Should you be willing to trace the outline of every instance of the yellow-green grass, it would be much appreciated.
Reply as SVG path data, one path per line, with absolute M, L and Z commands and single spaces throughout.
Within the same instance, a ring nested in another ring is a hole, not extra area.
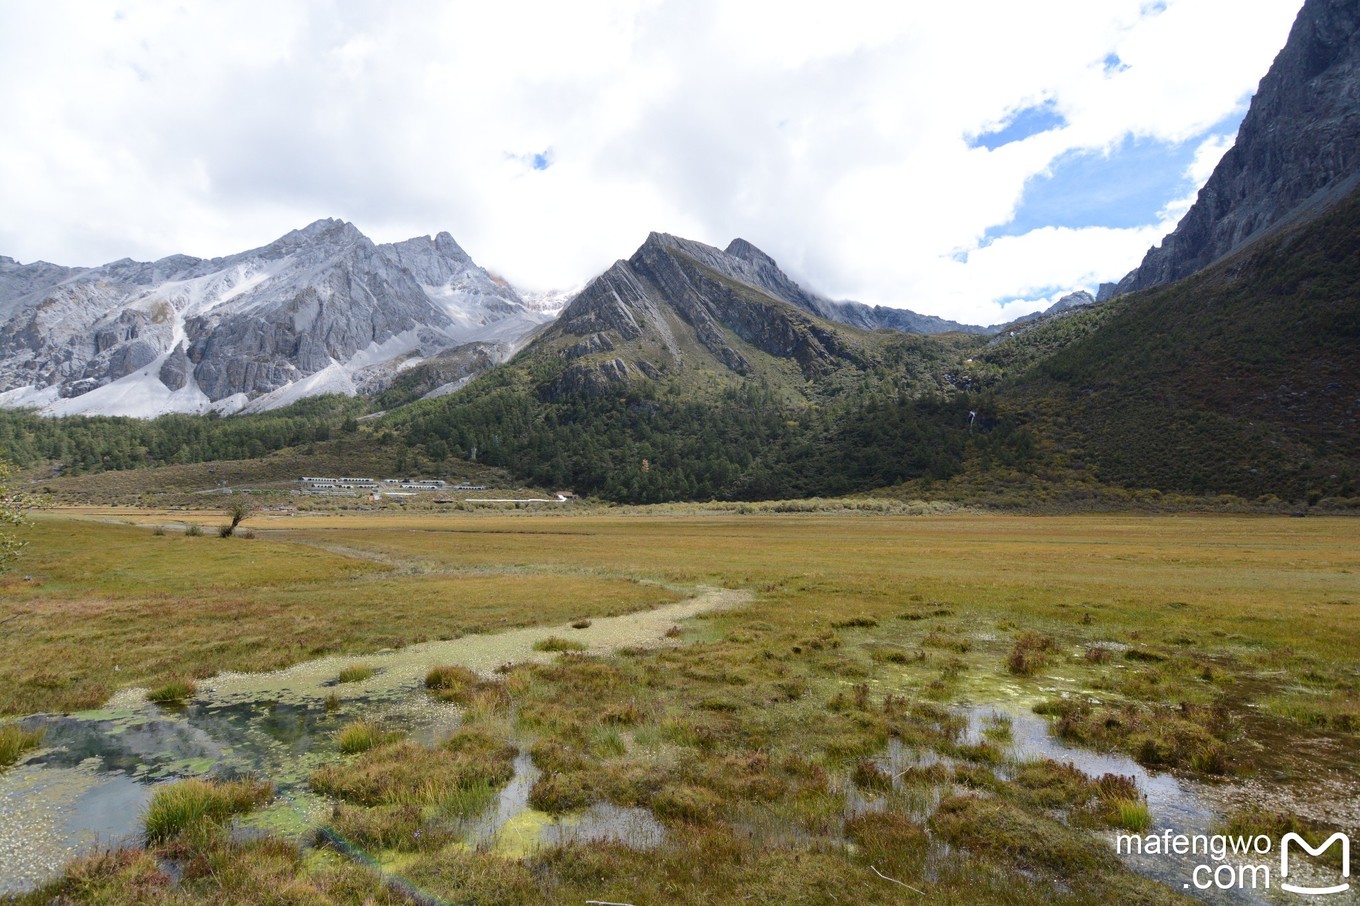
M 678 583 L 700 582 L 750 588 L 760 593 L 760 617 L 787 628 L 831 623 L 851 617 L 877 619 L 882 625 L 864 635 L 913 640 L 901 627 L 928 626 L 938 639 L 1011 628 L 1001 651 L 982 647 L 1003 662 L 1021 631 L 1047 632 L 1061 647 L 1051 661 L 1066 666 L 1068 645 L 1111 641 L 1178 653 L 1228 656 L 1265 671 L 1278 669 L 1272 658 L 1325 665 L 1351 662 L 1359 634 L 1353 608 L 1360 607 L 1360 522 L 1338 518 L 1073 516 L 1069 517 L 956 516 L 923 518 L 793 517 L 587 517 L 379 518 L 293 520 L 298 538 L 319 533 L 334 543 L 390 557 L 491 568 L 512 564 L 631 571 Z M 908 612 L 930 613 L 949 608 L 950 616 L 896 624 L 892 618 Z
M 474 791 L 487 793 L 507 782 L 512 776 L 511 764 L 517 750 L 505 742 L 479 730 L 463 729 L 440 746 L 432 748 L 409 742 L 393 742 L 370 749 L 354 759 L 320 768 L 310 775 L 312 789 L 357 806 L 438 806 L 457 799 L 460 792 Z M 479 801 L 485 804 L 485 794 Z
M 196 842 L 191 850 L 182 844 L 149 850 L 127 848 L 111 850 L 97 849 L 74 860 L 59 879 L 14 901 L 23 906 L 46 906 L 51 903 L 152 904 L 156 906 L 239 906 L 257 903 L 350 903 L 377 906 L 408 906 L 410 899 L 386 885 L 382 877 L 365 867 L 349 864 L 333 853 L 306 853 L 293 843 L 273 837 L 236 842 L 218 835 Z M 183 874 L 176 883 L 164 870 L 166 857 L 186 857 Z
M 371 721 L 354 721 L 347 724 L 336 733 L 337 747 L 342 754 L 358 754 L 379 746 L 397 741 L 402 735 L 398 732 L 385 730 L 381 725 Z
M 451 902 L 826 902 L 850 892 L 863 904 L 919 901 L 885 874 L 941 902 L 1179 902 L 1179 892 L 1130 875 L 1100 836 L 1106 828 L 1147 826 L 1146 805 L 1126 778 L 1091 778 L 1052 762 L 1002 768 L 1005 733 L 969 743 L 955 705 L 1004 698 L 1026 705 L 1053 697 L 1054 687 L 1091 693 L 1109 706 L 1281 771 L 1267 775 L 1306 778 L 1312 747 L 1271 745 L 1262 700 L 1288 721 L 1290 698 L 1320 688 L 1344 702 L 1360 648 L 1352 608 L 1360 604 L 1360 523 L 1337 519 L 956 516 L 923 518 L 788 516 L 669 517 L 623 516 L 260 518 L 261 540 L 247 554 L 291 540 L 316 553 L 356 552 L 388 571 L 349 579 L 330 619 L 357 618 L 350 587 L 382 586 L 393 597 L 456 577 L 486 580 L 485 591 L 532 577 L 553 581 L 628 575 L 680 585 L 709 584 L 753 590 L 754 604 L 685 624 L 682 646 L 515 666 L 494 691 L 510 700 L 456 750 L 403 743 L 380 746 L 312 773 L 312 787 L 342 801 L 335 825 L 363 845 L 401 850 L 401 874 L 426 894 Z M 450 839 L 438 810 L 466 814 L 509 778 L 510 738 L 527 743 L 540 775 L 530 801 L 555 812 L 599 802 L 649 809 L 666 827 L 667 843 L 653 852 L 610 843 L 571 844 L 512 859 Z M 879 762 L 892 742 L 956 759 L 895 774 Z M 599 606 L 588 594 L 565 602 L 548 625 L 562 625 Z M 432 692 L 474 688 L 477 680 L 451 670 L 433 677 Z M 849 814 L 846 790 L 855 784 L 881 811 Z M 1291 737 L 1342 732 L 1330 719 L 1295 725 Z M 501 599 L 476 615 L 490 629 L 511 605 Z M 301 864 L 291 878 L 300 889 L 316 887 L 320 874 Z M 1259 764 L 1193 764 L 1199 748 L 1184 769 L 1256 769 Z M 302 593 L 283 584 L 271 593 L 293 608 Z M 245 853 L 220 857 L 224 865 L 250 864 Z M 1009 667 L 1016 648 L 1028 657 L 1021 671 Z M 1158 720 L 1170 708 L 1185 726 Z

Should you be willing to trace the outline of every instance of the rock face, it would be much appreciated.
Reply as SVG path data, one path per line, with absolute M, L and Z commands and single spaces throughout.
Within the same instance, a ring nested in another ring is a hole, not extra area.
M 666 234 L 652 233 L 630 259 L 616 263 L 582 290 L 538 342 L 570 363 L 554 383 L 552 393 L 599 392 L 635 380 L 660 377 L 687 364 L 747 375 L 755 369 L 750 356 L 760 353 L 795 363 L 805 378 L 813 378 L 839 360 L 856 360 L 861 351 L 812 310 L 818 298 L 798 288 L 763 252 L 743 240 L 734 241 L 726 251 Z
M 1042 314 L 1050 314 L 1082 306 L 1096 304 L 1098 299 L 1085 290 L 1078 290 L 1061 297 L 1045 310 Z
M 1306 0 L 1291 30 L 1287 43 L 1262 81 L 1240 128 L 1235 145 L 1227 152 L 1176 229 L 1146 255 L 1141 265 L 1119 282 L 1118 292 L 1122 293 L 1183 279 L 1276 227 L 1307 220 L 1346 196 L 1360 181 L 1360 3 L 1355 0 Z
M 0 405 L 36 406 L 51 414 L 89 413 L 152 416 L 166 412 L 236 411 L 285 405 L 309 394 L 377 389 L 401 368 L 470 343 L 479 343 L 479 359 L 504 360 L 551 316 L 525 308 L 513 289 L 480 269 L 447 233 L 377 246 L 349 223 L 323 219 L 259 249 L 210 260 L 175 255 L 149 264 L 124 260 L 90 269 L 64 268 L 42 262 L 26 265 L 0 257 Z

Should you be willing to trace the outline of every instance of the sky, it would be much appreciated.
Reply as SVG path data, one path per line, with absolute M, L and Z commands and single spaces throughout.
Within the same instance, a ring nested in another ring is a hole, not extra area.
M 1174 226 L 1233 139 L 1254 89 L 1284 42 L 1302 0 L 954 0 L 950 3 L 657 0 L 557 2 L 103 2 L 95 0 L 0 0 L 0 255 L 81 266 L 182 253 L 211 258 L 257 247 L 322 217 L 345 218 L 379 243 L 449 231 L 478 263 L 529 290 L 579 287 L 659 230 L 723 247 L 738 235 L 763 249 L 800 283 L 821 294 L 987 325 L 1036 310 L 1069 291 L 1119 279 Z

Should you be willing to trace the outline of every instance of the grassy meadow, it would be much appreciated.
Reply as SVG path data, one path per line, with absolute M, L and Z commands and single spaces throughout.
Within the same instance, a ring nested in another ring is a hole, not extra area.
M 24 902 L 196 902 L 698 903 L 957 902 L 1037 903 L 1180 902 L 1183 892 L 1134 874 L 1114 856 L 1108 835 L 1149 826 L 1143 795 L 1126 777 L 1092 776 L 1049 760 L 1017 763 L 1007 755 L 1007 718 L 968 733 L 965 708 L 991 704 L 1048 718 L 1052 732 L 1071 744 L 1126 755 L 1147 768 L 1266 792 L 1223 820 L 1234 828 L 1295 826 L 1309 836 L 1351 827 L 1327 817 L 1337 778 L 1356 784 L 1360 733 L 1360 522 L 1339 518 L 1160 516 L 535 515 L 255 515 L 252 539 L 187 535 L 170 523 L 219 517 L 124 510 L 43 514 L 26 534 L 27 554 L 1 585 L 0 716 L 94 707 L 123 686 L 159 687 L 228 670 L 263 671 L 334 653 L 354 654 L 517 626 L 579 623 L 681 600 L 703 585 L 751 592 L 751 603 L 684 622 L 671 633 L 682 644 L 585 656 L 565 637 L 550 662 L 518 664 L 481 678 L 452 664 L 432 671 L 421 694 L 464 708 L 460 730 L 432 746 L 377 725 L 346 726 L 342 757 L 312 774 L 311 786 L 335 803 L 313 846 L 229 835 L 221 820 L 159 824 L 146 849 L 88 855 Z M 519 751 L 537 767 L 528 803 L 542 814 L 574 816 L 594 804 L 647 812 L 666 828 L 658 848 L 586 840 L 518 850 L 465 844 L 453 829 L 510 782 Z M 222 790 L 184 790 L 183 814 L 210 814 Z M 251 809 L 266 795 L 254 791 L 231 808 Z

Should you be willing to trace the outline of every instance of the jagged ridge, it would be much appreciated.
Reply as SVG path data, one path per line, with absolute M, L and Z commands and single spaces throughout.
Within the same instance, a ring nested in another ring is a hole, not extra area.
M 377 246 L 350 223 L 327 219 L 292 232 L 262 248 L 211 260 L 178 255 L 147 263 L 126 259 L 91 269 L 64 268 L 42 262 L 26 265 L 0 258 L 0 405 L 39 407 L 51 414 L 82 413 L 149 415 L 163 413 L 270 409 L 319 392 L 353 393 L 381 389 L 402 366 L 475 342 L 492 362 L 502 360 L 551 315 L 526 308 L 513 289 L 478 267 L 448 233 Z

